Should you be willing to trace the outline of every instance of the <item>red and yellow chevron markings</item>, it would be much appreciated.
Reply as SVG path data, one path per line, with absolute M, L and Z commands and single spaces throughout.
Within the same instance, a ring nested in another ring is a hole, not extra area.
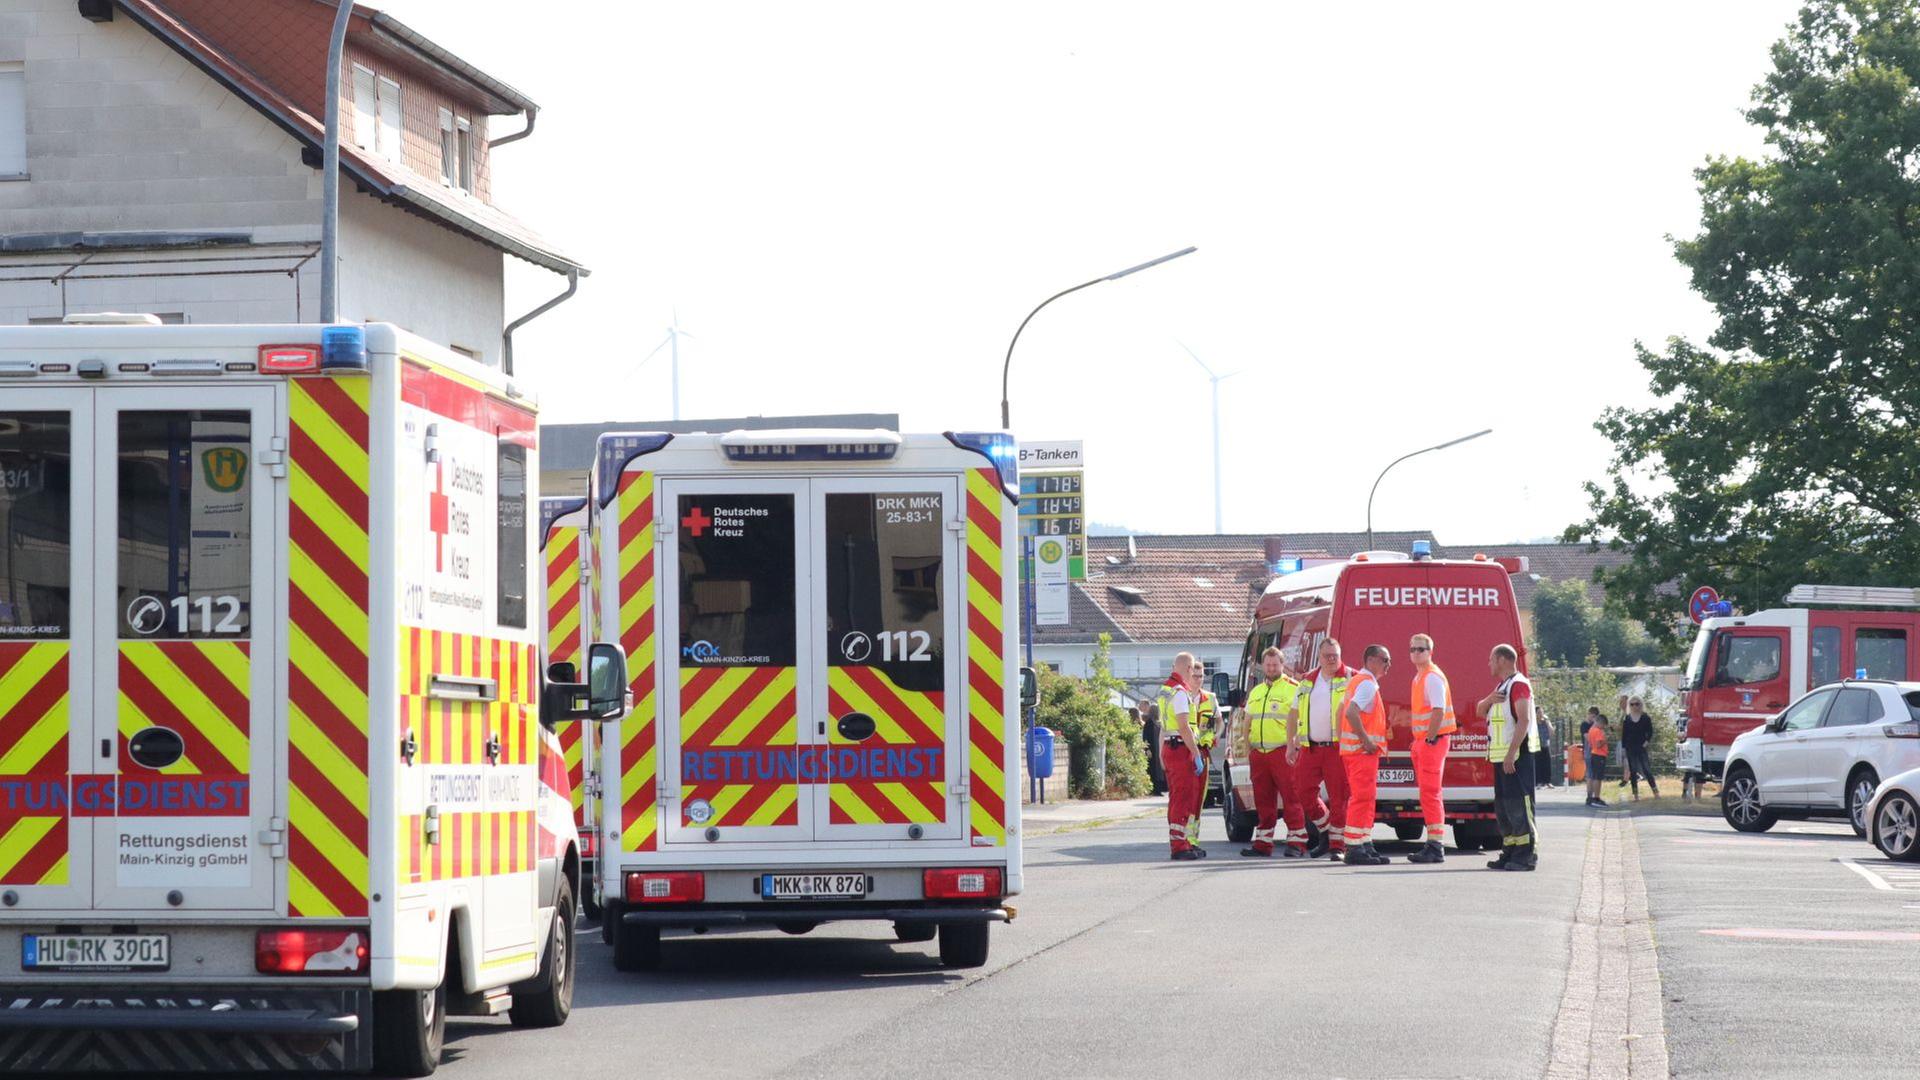
M 550 663 L 559 662 L 582 663 L 582 644 L 583 636 L 579 547 L 580 531 L 577 527 L 555 524 L 549 528 L 545 551 L 547 592 L 546 654 Z M 584 775 L 582 724 L 568 724 L 560 727 L 559 740 L 569 775 L 572 806 L 576 825 L 583 823 Z
M 122 641 L 119 646 L 118 677 L 119 688 L 118 721 L 122 773 L 137 770 L 127 750 L 128 739 L 151 726 L 169 728 L 181 736 L 186 748 L 181 758 L 158 771 L 167 774 L 249 776 L 251 772 L 250 705 L 250 644 L 244 641 Z
M 775 755 L 788 754 L 796 763 L 785 779 L 689 782 L 683 774 L 681 791 L 682 825 L 708 827 L 789 826 L 798 824 L 798 755 L 797 670 L 791 667 L 715 667 L 680 669 L 680 743 L 682 756 L 713 750 L 771 751 Z M 696 799 L 706 799 L 713 811 L 708 821 L 696 823 L 685 817 L 685 804 Z
M 1002 565 L 1002 501 L 1005 497 L 993 468 L 970 470 L 966 479 L 967 657 L 969 756 L 970 835 L 979 846 L 998 846 L 1006 843 L 1005 808 L 1002 794 L 1006 784 L 1004 772 L 1005 674 Z
M 69 643 L 63 640 L 0 642 L 0 884 L 61 886 L 69 883 L 68 823 L 65 792 L 68 763 L 69 700 Z
M 368 913 L 368 647 L 369 491 L 369 380 L 361 377 L 291 379 L 289 401 L 291 425 L 288 647 L 289 914 L 298 917 L 359 917 Z
M 413 762 L 400 764 L 402 769 L 438 765 L 469 765 L 479 769 L 535 765 L 541 752 L 537 724 L 537 655 L 532 643 L 407 626 L 401 628 L 400 683 L 400 719 L 403 739 L 410 733 L 416 742 Z M 441 812 L 439 843 L 426 844 L 423 815 L 402 815 L 398 821 L 400 872 L 407 881 L 431 881 L 518 872 L 535 869 L 536 812 L 532 810 L 461 810 Z M 431 697 L 431 685 L 435 675 L 494 680 L 498 693 L 495 701 L 465 701 Z M 489 736 L 499 737 L 499 757 L 490 763 L 486 751 Z
M 619 751 L 622 851 L 656 851 L 659 840 L 656 817 L 658 678 L 654 644 L 655 622 L 655 579 L 654 476 L 653 472 L 622 472 L 617 490 L 619 558 L 617 562 L 620 640 L 628 659 L 634 706 L 623 721 Z
M 945 693 L 938 691 L 917 692 L 900 689 L 879 667 L 835 666 L 828 668 L 828 690 L 830 746 L 909 747 L 921 749 L 944 760 L 946 738 Z M 931 780 L 886 781 L 834 778 L 829 786 L 830 824 L 926 824 L 946 821 L 946 786 L 944 769 Z M 875 735 L 858 743 L 841 736 L 833 720 L 853 712 L 864 713 L 876 721 Z

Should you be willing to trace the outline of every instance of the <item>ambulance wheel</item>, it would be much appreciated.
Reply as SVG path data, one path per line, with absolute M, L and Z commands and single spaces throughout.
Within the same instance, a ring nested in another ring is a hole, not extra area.
M 1424 834 L 1424 826 L 1416 824 L 1394 824 L 1392 827 L 1398 840 L 1404 842 L 1412 842 L 1420 839 Z M 1460 846 L 1465 850 L 1470 850 L 1463 841 Z
M 643 972 L 657 970 L 661 963 L 661 940 L 660 929 L 656 926 L 621 924 L 615 928 L 613 944 L 615 968 L 623 972 Z
M 1244 843 L 1249 842 L 1258 823 L 1257 813 L 1242 808 L 1238 802 L 1236 792 L 1232 787 L 1228 787 L 1223 794 L 1223 815 L 1228 840 L 1233 843 Z
M 573 900 L 569 883 L 563 875 L 558 883 L 547 946 L 538 972 L 532 980 L 513 986 L 513 1004 L 509 1010 L 509 1020 L 514 1027 L 535 1028 L 557 1027 L 565 1023 L 571 1011 L 575 977 Z
M 621 917 L 623 909 L 620 901 L 615 899 L 604 902 L 600 925 L 600 934 L 605 945 L 612 946 L 615 942 L 615 933 L 621 922 Z
M 972 923 L 944 923 L 938 927 L 939 954 L 942 965 L 951 968 L 971 968 L 983 966 L 989 954 L 989 922 Z
M 379 1075 L 397 1077 L 423 1077 L 434 1073 L 439 1062 L 445 1033 L 446 986 L 444 982 L 430 990 L 394 990 L 377 992 L 373 995 L 372 1020 L 373 1051 L 375 1070 Z
M 604 913 L 603 906 L 598 897 L 593 883 L 590 878 L 583 887 L 583 894 L 580 900 L 581 911 L 589 921 L 598 921 L 602 919 Z
M 938 931 L 938 925 L 933 923 L 894 923 L 894 930 L 898 943 L 924 943 L 934 939 Z

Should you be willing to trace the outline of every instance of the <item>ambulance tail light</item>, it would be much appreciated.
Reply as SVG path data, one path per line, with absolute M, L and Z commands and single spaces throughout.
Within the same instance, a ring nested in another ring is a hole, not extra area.
M 363 972 L 369 969 L 369 935 L 365 928 L 348 929 L 280 929 L 259 931 L 256 936 L 256 971 L 267 974 L 300 974 L 333 975 Z
M 926 899 L 966 899 L 997 898 L 1002 895 L 1002 870 L 996 867 L 978 868 L 928 868 L 923 873 L 923 892 Z
M 321 350 L 319 346 L 308 344 L 261 345 L 258 350 L 258 371 L 267 374 L 308 374 L 318 372 L 321 362 Z
M 321 369 L 325 371 L 365 371 L 369 367 L 365 330 L 358 326 L 329 326 L 322 329 L 321 344 Z
M 668 872 L 629 872 L 625 878 L 625 896 L 628 903 L 695 903 L 704 901 L 704 872 L 672 871 Z
M 945 437 L 957 447 L 975 452 L 986 458 L 995 468 L 1002 490 L 1017 502 L 1019 495 L 1017 471 L 1019 456 L 1017 443 L 1012 435 L 1002 432 L 950 432 L 945 432 Z

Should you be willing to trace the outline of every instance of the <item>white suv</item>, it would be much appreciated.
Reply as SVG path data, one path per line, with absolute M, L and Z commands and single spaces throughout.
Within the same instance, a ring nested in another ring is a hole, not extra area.
M 1815 688 L 1761 726 L 1737 736 L 1728 751 L 1722 798 L 1723 816 L 1732 827 L 1743 832 L 1765 832 L 1780 818 L 1848 817 L 1857 835 L 1866 835 L 1866 809 L 1881 780 L 1920 766 L 1920 683 L 1856 679 Z

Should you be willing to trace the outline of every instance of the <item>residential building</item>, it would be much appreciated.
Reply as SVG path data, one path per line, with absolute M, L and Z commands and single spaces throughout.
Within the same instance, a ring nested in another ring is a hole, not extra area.
M 166 321 L 278 323 L 318 319 L 322 145 L 327 47 L 335 4 L 319 0 L 7 0 L 0 2 L 0 323 L 54 322 L 71 313 L 113 310 L 151 312 Z M 530 98 L 373 7 L 355 5 L 339 81 L 342 132 L 338 320 L 388 320 L 494 366 L 505 360 L 504 256 L 510 255 L 577 281 L 586 269 L 492 203 L 494 151 L 531 133 L 538 107 Z M 493 137 L 491 119 L 519 116 L 512 134 Z

